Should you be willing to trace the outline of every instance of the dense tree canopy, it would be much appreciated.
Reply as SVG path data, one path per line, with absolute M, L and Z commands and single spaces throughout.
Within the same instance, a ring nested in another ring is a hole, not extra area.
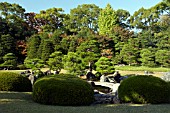
M 88 28 L 94 31 L 97 31 L 98 29 L 98 25 L 97 23 L 99 14 L 101 9 L 97 6 L 94 4 L 85 4 L 81 5 L 78 5 L 78 7 L 73 9 L 71 9 L 70 14 L 69 24 L 68 26 L 71 31 L 75 32 L 79 31 L 83 28 Z
M 59 71 L 63 68 L 76 75 L 82 73 L 87 69 L 94 70 L 101 70 L 103 64 L 107 65 L 102 73 L 110 72 L 114 69 L 113 65 L 117 64 L 136 65 L 147 66 L 151 67 L 155 66 L 170 67 L 169 53 L 170 45 L 170 0 L 163 0 L 163 1 L 147 9 L 142 7 L 131 15 L 128 10 L 120 9 L 114 10 L 109 3 L 104 9 L 94 4 L 85 4 L 79 5 L 75 8 L 71 9 L 70 13 L 66 14 L 62 8 L 50 8 L 46 10 L 42 10 L 38 13 L 30 12 L 26 12 L 24 8 L 18 4 L 12 4 L 5 2 L 0 2 L 0 62 L 1 66 L 4 64 L 11 64 L 16 66 L 24 63 L 29 68 L 39 68 L 46 66 Z M 12 56 L 12 60 L 8 59 Z
M 110 36 L 112 33 L 111 33 L 113 28 L 117 25 L 118 25 L 118 20 L 119 22 L 118 15 L 116 13 L 115 9 L 114 11 L 110 4 L 106 4 L 108 5 L 103 9 L 102 9 L 100 13 L 98 22 L 99 30 L 99 34 L 102 35 Z
M 58 51 L 55 52 L 50 55 L 48 62 L 47 60 L 47 62 L 50 68 L 50 69 L 55 71 L 60 72 L 63 67 L 62 60 L 63 55 L 62 52 Z
M 41 30 L 45 31 L 46 32 L 52 32 L 56 30 L 57 29 L 63 29 L 63 25 L 64 27 L 63 23 L 64 21 L 67 17 L 67 15 L 63 13 L 65 11 L 61 8 L 52 8 L 48 9 L 44 11 L 45 10 L 40 11 L 40 14 L 38 14 L 34 17 L 41 20 L 40 24 Z

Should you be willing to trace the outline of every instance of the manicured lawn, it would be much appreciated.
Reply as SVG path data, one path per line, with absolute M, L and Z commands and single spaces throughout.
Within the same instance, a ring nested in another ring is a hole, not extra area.
M 117 70 L 121 70 L 126 71 L 124 70 L 129 71 L 146 71 L 159 72 L 165 72 L 170 71 L 170 68 L 157 67 L 153 68 L 142 66 L 115 66 L 116 71 Z
M 118 70 L 119 71 L 121 75 L 128 75 L 132 74 L 143 75 L 145 74 L 144 71 L 149 71 L 154 73 L 152 75 L 159 77 L 165 74 L 165 72 L 169 72 L 170 70 L 170 68 L 161 68 L 163 67 L 152 68 L 141 66 L 115 66 L 115 70 Z
M 123 75 L 135 74 L 142 75 L 143 75 L 145 70 L 146 71 L 154 72 L 154 74 L 152 75 L 160 77 L 161 76 L 165 73 L 163 72 L 169 72 L 170 70 L 170 68 L 161 68 L 163 67 L 152 68 L 141 66 L 115 66 L 115 70 L 119 70 L 120 74 Z M 0 70 L 0 72 L 8 72 L 6 71 L 10 72 L 14 72 L 19 73 L 24 71 L 26 70 Z M 48 68 L 42 68 L 41 71 L 45 72 L 46 71 L 50 69 Z M 62 69 L 60 73 L 66 73 L 66 70 Z M 96 72 L 95 70 L 94 73 Z
M 129 75 L 133 74 L 138 75 L 145 75 L 144 71 L 125 71 L 119 70 L 119 73 L 122 75 Z M 151 75 L 158 77 L 160 77 L 166 73 L 164 72 L 155 72 Z
M 24 70 L 0 70 L 0 72 L 13 72 L 18 73 L 26 71 Z
M 27 70 L 0 70 L 0 72 L 14 72 L 18 73 L 26 71 Z M 46 71 L 50 69 L 48 68 L 42 68 L 41 71 L 45 72 Z M 62 69 L 60 73 L 66 73 L 66 70 Z M 30 71 L 32 70 L 30 69 L 29 69 Z M 53 72 L 53 71 L 52 70 L 52 72 Z
M 0 91 L 0 113 L 170 113 L 170 104 L 164 104 L 152 105 L 146 104 L 148 105 L 127 104 L 119 104 L 105 105 L 101 105 L 83 106 L 79 106 L 75 107 L 71 106 L 57 106 L 43 105 L 33 102 L 31 98 L 31 93 L 29 92 L 22 93 L 20 92 L 4 92 Z

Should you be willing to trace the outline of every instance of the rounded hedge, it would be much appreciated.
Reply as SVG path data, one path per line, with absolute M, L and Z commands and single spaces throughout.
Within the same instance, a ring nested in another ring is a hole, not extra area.
M 157 77 L 151 76 L 147 76 L 139 75 L 137 76 L 133 76 L 128 78 L 124 80 L 123 80 L 118 89 L 118 95 L 119 99 L 123 102 L 141 103 L 143 104 L 148 103 L 154 104 L 163 103 L 168 103 L 169 94 L 168 87 L 168 83 L 161 79 Z
M 42 104 L 59 105 L 71 106 L 90 105 L 94 100 L 94 93 L 92 88 L 90 84 L 85 81 L 84 81 L 79 78 L 71 76 L 66 76 L 57 75 L 57 76 L 53 77 L 55 76 L 45 77 L 40 79 L 36 81 L 33 87 L 33 99 L 34 101 Z
M 168 82 L 168 95 L 169 93 L 168 97 L 168 101 L 170 104 L 170 82 L 168 80 L 167 84 Z
M 32 87 L 31 83 L 28 78 L 25 77 L 17 73 L 9 72 L 3 72 L 1 73 L 0 74 L 0 91 L 15 91 L 24 92 L 28 92 L 32 91 Z

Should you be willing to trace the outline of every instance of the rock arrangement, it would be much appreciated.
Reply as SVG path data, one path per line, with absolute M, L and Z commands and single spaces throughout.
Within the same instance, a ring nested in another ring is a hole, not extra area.
M 170 72 L 166 72 L 165 74 L 164 72 L 164 75 L 160 77 L 162 79 L 168 82 L 169 80 L 170 82 Z
M 95 96 L 95 100 L 93 104 L 93 105 L 100 104 L 119 104 L 120 103 L 120 99 L 119 101 L 117 93 L 113 94 L 109 93 L 105 94 L 100 92 L 95 91 L 94 98 Z

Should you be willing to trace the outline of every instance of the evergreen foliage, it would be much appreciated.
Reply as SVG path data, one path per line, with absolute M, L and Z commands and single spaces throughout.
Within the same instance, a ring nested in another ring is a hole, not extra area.
M 148 49 L 144 49 L 140 51 L 142 52 L 140 54 L 141 58 L 142 66 L 154 67 L 155 65 L 154 58 L 154 54 Z
M 4 63 L 0 66 L 8 67 L 6 68 L 11 68 L 15 69 L 17 66 L 17 60 L 16 56 L 12 53 L 9 53 L 7 54 L 3 57 L 4 61 Z
M 78 54 L 73 52 L 68 52 L 68 53 L 66 56 L 65 54 L 62 60 L 63 60 L 64 69 L 68 71 L 68 73 L 75 75 L 79 75 L 82 74 L 82 70 L 84 70 L 83 67 L 84 67 L 81 59 L 79 55 L 78 57 Z
M 50 55 L 50 57 L 47 62 L 50 68 L 50 69 L 54 70 L 58 72 L 60 72 L 63 67 L 62 60 L 63 55 L 62 52 L 57 51 L 53 53 Z
M 83 5 L 78 5 L 78 7 L 73 9 L 71 9 L 70 14 L 70 18 L 68 28 L 71 30 L 69 31 L 75 32 L 79 31 L 84 28 L 88 28 L 92 30 L 93 31 L 97 32 L 98 28 L 98 23 L 97 25 L 98 21 L 97 23 L 98 19 L 98 16 L 100 12 L 101 9 L 97 6 L 94 4 L 81 4 Z
M 5 35 L 0 35 L 0 62 L 3 62 L 3 56 L 8 53 L 12 53 L 15 52 L 16 45 L 15 42 L 14 38 L 9 34 Z
M 137 58 L 140 56 L 138 56 L 139 54 L 139 46 L 138 48 L 139 44 L 138 46 L 138 41 L 135 37 L 135 39 L 133 38 L 131 39 L 129 39 L 127 44 L 124 44 L 124 45 L 120 53 L 121 58 L 122 57 L 124 62 L 126 62 L 130 65 L 137 64 L 138 60 Z
M 95 40 L 89 40 L 91 41 L 87 41 L 82 43 L 81 44 L 77 49 L 77 53 L 80 55 L 81 59 L 84 64 L 85 68 L 87 67 L 92 68 L 89 70 L 93 70 L 91 69 L 94 68 L 94 65 L 93 65 L 100 57 L 99 43 Z
M 155 54 L 155 58 L 157 62 L 159 62 L 160 65 L 161 63 L 161 67 L 169 67 L 170 61 L 169 63 L 170 56 L 170 52 L 167 50 L 158 50 Z
M 74 77 L 70 75 L 58 75 L 56 76 L 45 77 L 41 79 L 40 79 L 34 84 L 33 91 L 33 100 L 36 102 L 43 104 L 59 105 L 70 106 L 75 106 L 90 105 L 94 100 L 94 96 L 93 89 L 90 84 L 89 84 L 85 81 L 81 80 L 80 78 Z
M 128 78 L 124 80 L 123 80 L 118 89 L 118 95 L 122 102 L 127 102 L 140 103 L 144 104 L 149 103 L 153 104 L 168 103 L 169 101 L 169 90 L 167 82 L 157 77 L 151 76 L 141 75 L 137 75 L 139 76 L 133 76 Z
M 24 59 L 30 60 L 38 58 L 44 61 L 44 64 L 46 64 L 51 54 L 57 51 L 61 51 L 63 55 L 68 55 L 69 52 L 73 52 L 77 54 L 78 57 L 81 61 L 82 65 L 75 68 L 83 71 L 88 68 L 87 64 L 92 65 L 93 69 L 95 68 L 94 64 L 101 56 L 109 58 L 113 60 L 114 64 L 140 65 L 144 66 L 153 67 L 157 66 L 170 67 L 168 58 L 170 46 L 170 19 L 169 0 L 163 0 L 163 1 L 147 9 L 143 8 L 143 7 L 136 11 L 131 16 L 128 10 L 120 9 L 114 10 L 109 3 L 105 8 L 101 8 L 93 4 L 85 4 L 79 5 L 75 8 L 71 9 L 70 14 L 65 14 L 63 8 L 50 8 L 46 10 L 43 10 L 38 13 L 31 12 L 26 13 L 25 9 L 21 6 L 17 4 L 12 4 L 5 2 L 0 3 L 0 64 L 2 64 L 4 55 L 12 53 L 16 56 L 17 60 L 17 64 L 23 64 Z
M 27 79 L 29 78 L 24 77 L 21 75 L 16 73 L 8 72 L 1 72 L 0 75 L 0 91 L 15 91 L 24 92 L 28 92 L 32 91 L 32 87 L 31 82 Z
M 111 32 L 114 26 L 118 25 L 118 17 L 115 10 L 114 11 L 110 4 L 106 4 L 108 5 L 103 9 L 101 10 L 98 19 L 99 17 L 98 22 L 99 30 L 99 34 L 102 35 L 111 36 L 112 33 Z
M 44 61 L 40 59 L 34 58 L 36 59 L 30 59 L 26 58 L 24 62 L 24 66 L 25 64 L 26 68 L 30 68 L 34 70 L 40 69 L 40 68 L 44 67 Z
M 95 63 L 96 67 L 96 71 L 100 72 L 102 74 L 107 74 L 114 73 L 114 69 L 115 71 L 114 66 L 110 59 L 105 57 L 100 57 L 100 59 Z
M 50 54 L 54 52 L 54 50 L 52 42 L 49 40 L 44 40 L 42 51 L 42 55 L 41 58 L 43 61 L 47 61 L 50 56 Z
M 30 38 L 28 43 L 27 56 L 29 59 L 37 58 L 38 57 L 37 53 L 41 40 L 41 39 L 39 35 L 35 35 L 31 37 Z

